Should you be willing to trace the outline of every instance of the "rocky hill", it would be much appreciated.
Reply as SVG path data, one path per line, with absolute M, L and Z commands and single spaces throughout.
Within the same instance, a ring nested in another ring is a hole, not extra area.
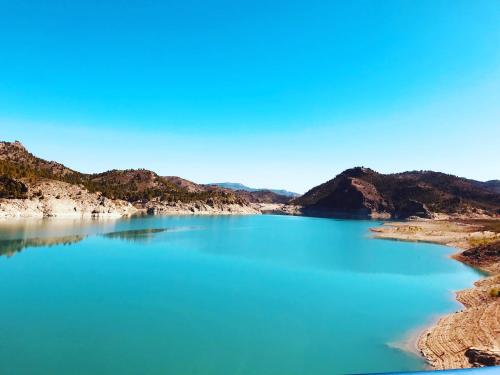
M 344 171 L 333 179 L 312 189 L 302 196 L 293 200 L 292 203 L 303 206 L 302 210 L 306 214 L 325 216 L 335 216 L 340 215 L 366 217 L 406 218 L 411 216 L 430 217 L 435 213 L 474 215 L 500 215 L 500 194 L 491 187 L 492 183 L 486 183 L 431 171 L 416 171 L 392 174 L 380 174 L 368 168 L 357 167 Z
M 292 198 L 289 196 L 281 195 L 269 190 L 262 190 L 252 191 L 240 190 L 236 190 L 235 194 L 252 203 L 269 203 L 282 204 L 286 204 L 290 202 Z
M 183 191 L 173 184 L 162 178 L 152 171 L 141 169 L 131 170 L 113 170 L 97 174 L 87 176 L 87 180 L 85 184 L 93 191 L 100 191 L 106 196 L 112 199 L 121 199 L 133 202 L 141 200 L 149 200 L 155 197 L 160 197 L 167 199 L 172 196 Z
M 73 178 L 78 179 L 81 175 L 81 174 L 68 168 L 61 164 L 53 161 L 47 161 L 31 154 L 20 142 L 16 141 L 14 142 L 0 142 L 0 163 L 2 175 L 5 174 L 9 166 L 19 169 L 18 173 L 23 173 L 23 172 L 36 174 L 38 176 L 52 178 L 56 177 L 61 179 L 65 178 L 69 179 Z
M 50 180 L 80 185 L 90 193 L 99 193 L 109 199 L 117 199 L 140 205 L 152 200 L 164 202 L 201 203 L 212 202 L 218 205 L 230 204 L 245 205 L 252 203 L 287 203 L 290 199 L 290 193 L 279 194 L 268 190 L 248 189 L 236 190 L 214 185 L 204 185 L 195 183 L 177 176 L 159 176 L 155 172 L 144 169 L 131 170 L 113 170 L 95 174 L 86 174 L 75 171 L 57 162 L 45 160 L 32 155 L 20 142 L 0 142 L 0 198 L 16 199 L 24 199 L 28 197 L 29 186 L 42 179 Z
M 164 176 L 163 178 L 167 181 L 182 189 L 186 189 L 188 192 L 199 193 L 207 191 L 209 189 L 206 185 L 198 184 L 186 179 L 180 177 L 174 176 Z
M 38 218 L 55 216 L 62 217 L 91 217 L 95 216 L 106 217 L 119 217 L 135 213 L 137 210 L 131 203 L 123 200 L 114 199 L 110 199 L 98 192 L 89 192 L 83 185 L 73 184 L 51 179 L 44 178 L 28 182 L 27 181 L 21 182 L 25 187 L 26 191 L 23 198 L 0 199 L 0 217 L 38 217 Z
M 224 212 L 237 212 L 240 206 L 243 213 L 256 211 L 249 208 L 250 203 L 242 197 L 229 190 L 206 187 L 197 188 L 197 184 L 177 177 L 162 177 L 151 171 L 143 169 L 133 170 L 115 170 L 94 174 L 86 174 L 75 171 L 59 163 L 39 158 L 28 152 L 22 144 L 16 141 L 12 143 L 0 141 L 0 212 L 5 216 L 43 216 L 116 214 L 121 215 L 131 212 L 130 207 L 149 209 L 154 211 L 154 205 L 162 206 L 160 211 L 188 212 L 209 211 L 214 215 L 222 208 Z M 231 210 L 225 210 L 225 205 L 231 205 Z M 181 211 L 177 210 L 176 205 L 182 206 Z
M 170 176 L 165 177 L 165 179 L 179 187 L 184 188 L 192 192 L 210 192 L 214 193 L 218 192 L 222 192 L 230 194 L 234 194 L 240 198 L 250 203 L 260 203 L 287 204 L 293 198 L 289 195 L 295 193 L 290 193 L 283 190 L 278 190 L 289 194 L 280 194 L 272 190 L 255 189 L 247 187 L 241 184 L 233 183 L 211 184 L 197 184 L 191 181 L 183 179 L 179 177 Z M 238 187 L 242 187 L 242 189 L 235 189 Z
M 250 189 L 234 190 L 218 186 L 197 184 L 179 177 L 171 176 L 164 177 L 145 169 L 115 170 L 94 174 L 85 174 L 71 169 L 57 162 L 44 160 L 33 155 L 19 142 L 0 142 L 0 216 L 106 215 L 123 215 L 138 209 L 154 213 L 202 213 L 206 214 L 257 213 L 265 205 L 270 212 L 277 212 L 275 208 L 271 209 L 269 205 L 279 206 L 282 213 L 322 216 L 375 217 L 385 218 L 433 217 L 435 213 L 470 216 L 500 216 L 500 182 L 496 180 L 482 182 L 431 171 L 416 171 L 392 174 L 381 174 L 367 168 L 358 167 L 346 170 L 333 179 L 312 189 L 302 196 L 292 199 L 288 196 L 268 190 Z
M 59 163 L 52 161 L 48 161 L 37 157 L 30 153 L 19 141 L 14 142 L 0 142 L 0 175 L 5 183 L 10 179 L 9 186 L 4 185 L 0 192 L 0 197 L 7 197 L 11 196 L 22 197 L 22 192 L 14 181 L 18 180 L 22 178 L 28 181 L 34 181 L 35 179 L 46 178 L 76 184 L 85 182 L 85 175 L 75 171 Z
M 482 187 L 489 189 L 497 193 L 500 193 L 500 180 L 492 180 L 484 182 L 481 183 Z

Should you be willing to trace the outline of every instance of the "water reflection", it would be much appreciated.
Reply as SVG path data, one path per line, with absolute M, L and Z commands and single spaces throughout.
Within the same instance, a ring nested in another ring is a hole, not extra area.
M 46 218 L 42 219 L 22 219 L 0 220 L 0 239 L 20 239 L 44 237 L 59 237 L 75 235 L 87 235 L 113 231 L 117 230 L 118 221 L 114 219 L 79 219 L 57 218 Z
M 377 241 L 368 238 L 368 222 L 270 216 L 220 217 L 144 217 L 111 221 L 67 221 L 49 220 L 0 226 L 0 247 L 6 255 L 27 248 L 22 255 L 0 260 L 0 321 L 9 323 L 0 326 L 0 374 L 73 374 L 76 368 L 92 374 L 129 374 L 139 367 L 148 374 L 232 374 L 236 368 L 248 374 L 321 374 L 418 369 L 421 362 L 384 344 L 393 341 L 408 329 L 421 325 L 433 314 L 442 314 L 457 308 L 449 291 L 469 286 L 476 277 L 470 270 L 445 256 L 453 250 L 431 245 Z M 82 240 L 73 247 L 60 247 L 44 252 L 31 248 Z
M 90 236 L 102 236 L 108 238 L 114 238 L 127 240 L 144 242 L 150 240 L 154 235 L 174 229 L 165 227 L 157 228 L 136 228 L 136 225 L 141 225 L 141 221 L 105 219 L 60 219 L 52 218 L 50 219 L 15 219 L 7 221 L 0 221 L 0 256 L 11 256 L 29 247 L 47 247 L 57 245 L 67 245 L 74 244 L 81 241 Z
M 56 245 L 70 245 L 81 241 L 87 236 L 75 235 L 71 235 L 69 236 L 56 237 L 46 238 L 28 238 L 22 239 L 4 240 L 0 240 L 0 256 L 11 256 L 16 253 L 21 252 L 24 248 L 31 247 L 48 247 Z
M 148 242 L 155 234 L 166 232 L 169 228 L 147 228 L 143 229 L 138 229 L 119 231 L 112 232 L 108 233 L 104 233 L 102 236 L 108 238 L 125 240 L 137 242 Z
M 262 216 L 241 217 L 155 216 L 112 220 L 73 220 L 61 219 L 0 221 L 0 255 L 11 255 L 27 247 L 75 243 L 74 239 L 100 238 L 111 248 L 110 240 L 136 242 L 139 247 L 130 249 L 140 249 L 141 244 L 164 253 L 168 251 L 181 251 L 185 253 L 199 253 L 209 257 L 233 258 L 242 261 L 258 262 L 282 267 L 332 272 L 352 272 L 368 274 L 395 274 L 403 276 L 453 273 L 466 267 L 458 262 L 450 262 L 446 257 L 454 250 L 436 245 L 374 240 L 370 238 L 368 229 L 374 222 L 319 219 L 315 218 Z M 93 246 L 101 246 L 98 242 L 94 241 Z
M 115 221 L 111 220 L 107 221 L 99 220 L 26 220 L 0 223 L 0 256 L 11 256 L 29 247 L 48 247 L 56 245 L 67 245 L 74 244 L 81 241 L 90 236 L 100 236 L 106 238 L 123 240 L 142 243 L 151 242 L 155 236 L 161 233 L 170 232 L 176 232 L 188 230 L 199 229 L 199 227 L 166 227 L 152 228 L 136 227 L 149 224 L 148 223 L 139 221 L 133 222 L 126 220 Z

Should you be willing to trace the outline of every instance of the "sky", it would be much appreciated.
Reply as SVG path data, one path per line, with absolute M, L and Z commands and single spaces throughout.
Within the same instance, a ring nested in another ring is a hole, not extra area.
M 82 172 L 97 172 L 111 169 L 148 168 L 162 175 L 176 175 L 201 183 L 232 181 L 256 187 L 283 188 L 301 193 L 353 166 L 364 166 L 386 173 L 408 170 L 435 170 L 481 180 L 500 179 L 500 1 L 479 0 L 320 1 L 266 0 L 99 1 L 87 0 L 58 1 L 0 0 L 0 140 L 19 140 L 35 155 L 57 161 Z

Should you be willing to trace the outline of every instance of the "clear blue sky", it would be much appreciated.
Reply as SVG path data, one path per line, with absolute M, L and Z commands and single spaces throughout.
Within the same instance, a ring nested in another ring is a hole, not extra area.
M 35 154 L 87 172 L 118 168 L 145 167 L 166 175 L 178 175 L 198 182 L 235 181 L 254 186 L 284 188 L 302 192 L 351 166 L 362 165 L 384 172 L 423 169 L 438 170 L 482 180 L 500 178 L 500 1 L 424 1 L 304 1 L 282 0 L 158 1 L 58 1 L 0 0 L 0 139 L 21 141 Z

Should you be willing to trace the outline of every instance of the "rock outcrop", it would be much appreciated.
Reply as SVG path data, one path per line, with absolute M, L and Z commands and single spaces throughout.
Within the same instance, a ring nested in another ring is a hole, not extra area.
M 59 181 L 42 179 L 30 184 L 25 198 L 21 199 L 0 199 L 0 218 L 53 217 L 119 217 L 137 212 L 137 209 L 128 202 L 120 200 L 112 200 L 105 197 L 99 193 L 91 193 L 82 186 L 67 183 Z
M 396 223 L 387 223 L 381 227 L 371 229 L 375 237 L 411 241 L 421 241 L 438 243 L 463 249 L 461 253 L 454 254 L 453 258 L 490 273 L 490 277 L 477 281 L 473 288 L 462 290 L 456 293 L 456 299 L 465 307 L 461 310 L 443 317 L 432 327 L 419 337 L 418 348 L 434 369 L 446 369 L 465 368 L 497 365 L 500 357 L 500 254 L 500 220 L 490 219 L 454 219 L 450 220 L 424 220 Z
M 500 351 L 500 298 L 492 296 L 490 292 L 494 288 L 500 287 L 500 276 L 495 276 L 476 282 L 474 288 L 464 290 L 457 292 L 457 300 L 466 307 L 462 310 L 441 318 L 437 324 L 421 336 L 418 345 L 424 356 L 435 369 L 445 369 L 464 368 L 494 365 L 498 363 Z
M 494 274 L 500 274 L 500 240 L 483 243 L 470 249 L 466 250 L 461 253 L 456 255 L 455 258 L 465 263 L 477 268 L 480 268 Z
M 252 206 L 257 210 L 264 214 L 285 215 L 299 216 L 303 215 L 302 211 L 300 206 L 276 203 L 253 203 Z
M 494 352 L 490 350 L 485 350 L 471 347 L 465 351 L 465 355 L 468 359 L 470 364 L 474 367 L 495 366 L 500 366 L 500 352 Z
M 164 202 L 156 200 L 152 200 L 138 207 L 145 210 L 148 214 L 161 215 L 252 215 L 261 214 L 261 211 L 251 205 L 245 204 L 239 204 L 235 203 L 229 204 L 218 203 L 213 201 L 204 202 L 200 201 L 185 203 L 179 201 L 177 202 Z

